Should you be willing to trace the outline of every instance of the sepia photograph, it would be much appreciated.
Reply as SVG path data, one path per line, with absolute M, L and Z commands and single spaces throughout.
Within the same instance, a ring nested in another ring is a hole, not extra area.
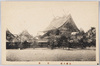
M 78 2 L 70 1 L 72 2 L 64 1 L 66 2 L 62 1 L 3 1 L 5 2 L 1 2 L 1 15 L 2 35 L 2 64 L 27 64 L 51 64 L 66 65 L 70 65 L 77 64 L 75 65 L 82 64 L 91 64 L 98 65 L 99 63 L 99 56 L 98 29 L 98 2 L 96 1 L 90 2 L 88 1 Z

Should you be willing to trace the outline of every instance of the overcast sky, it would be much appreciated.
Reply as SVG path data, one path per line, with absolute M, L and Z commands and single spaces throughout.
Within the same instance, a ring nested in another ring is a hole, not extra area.
M 37 35 L 37 32 L 45 30 L 47 26 L 49 26 L 50 23 L 53 19 L 55 15 L 55 17 L 59 16 L 60 17 L 66 15 L 70 13 L 71 14 L 73 19 L 75 23 L 79 29 L 81 28 L 85 31 L 89 30 L 91 27 L 95 27 L 99 24 L 97 24 L 98 20 L 98 3 L 96 2 L 29 2 L 31 1 L 27 2 L 28 1 L 24 2 L 20 2 L 21 1 L 17 2 L 3 2 L 1 3 L 2 9 L 1 8 L 2 12 L 2 22 L 5 22 L 6 24 L 6 28 L 7 28 L 14 34 L 20 34 L 23 30 L 27 30 L 30 34 L 34 36 Z

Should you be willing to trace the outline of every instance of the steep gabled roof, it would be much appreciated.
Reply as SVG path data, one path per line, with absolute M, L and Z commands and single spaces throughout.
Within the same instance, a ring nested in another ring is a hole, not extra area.
M 15 37 L 7 28 L 6 33 L 6 40 L 7 42 L 12 41 Z
M 32 42 L 33 40 L 33 36 L 29 34 L 27 30 L 24 30 L 19 36 L 19 37 L 21 40 L 21 42 L 28 41 L 28 42 Z
M 70 14 L 66 17 L 67 16 L 60 17 L 53 19 L 53 20 L 50 24 L 46 29 L 44 32 L 46 33 L 42 36 L 43 38 L 47 36 L 50 36 L 50 34 L 55 34 L 57 37 L 57 34 L 59 38 L 60 35 L 66 35 L 67 36 L 72 32 L 79 32 L 79 30 L 73 20 L 71 15 Z
M 50 24 L 46 29 L 45 31 L 47 31 L 60 28 L 62 26 L 65 24 L 70 23 L 76 30 L 77 32 L 78 30 L 78 29 L 73 20 L 71 15 L 69 14 L 66 18 L 66 16 L 55 18 L 54 18 Z

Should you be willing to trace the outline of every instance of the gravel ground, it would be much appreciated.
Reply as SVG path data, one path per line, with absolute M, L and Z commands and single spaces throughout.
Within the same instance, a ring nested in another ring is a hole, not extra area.
M 7 51 L 7 56 L 6 57 L 7 61 L 95 61 L 96 59 L 96 51 L 92 49 L 73 49 L 69 50 L 65 49 L 53 49 L 53 50 L 46 48 L 37 48 L 35 49 L 30 48 L 21 50 L 16 49 L 10 50 L 12 49 L 8 50 Z

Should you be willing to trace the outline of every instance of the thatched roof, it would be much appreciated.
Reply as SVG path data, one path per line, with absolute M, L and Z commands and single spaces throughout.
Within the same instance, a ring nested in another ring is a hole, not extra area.
M 79 30 L 73 20 L 71 15 L 69 14 L 66 18 L 66 16 L 55 18 L 53 20 L 50 24 L 46 29 L 44 32 L 46 33 L 41 37 L 51 36 L 49 35 L 53 34 L 57 36 L 57 35 L 61 36 L 59 35 L 64 35 L 68 36 L 69 35 L 73 32 L 79 32 Z
M 27 30 L 24 30 L 19 36 L 21 42 L 27 41 L 28 42 L 33 42 L 34 41 L 33 36 L 29 34 Z
M 6 33 L 6 41 L 8 42 L 12 41 L 15 37 L 7 28 Z
M 62 26 L 66 23 L 67 25 L 67 23 L 71 23 L 71 24 L 77 32 L 78 30 L 78 29 L 72 18 L 73 17 L 69 14 L 66 18 L 66 16 L 55 18 L 54 18 L 50 24 L 46 29 L 45 31 L 47 31 L 60 28 Z

